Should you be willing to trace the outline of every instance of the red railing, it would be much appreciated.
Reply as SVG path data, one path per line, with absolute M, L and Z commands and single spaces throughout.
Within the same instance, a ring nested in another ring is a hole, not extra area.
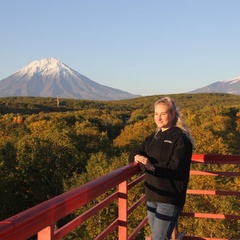
M 211 155 L 193 154 L 192 159 L 192 163 L 217 164 L 229 164 L 240 165 L 240 155 Z M 183 212 L 180 216 L 193 217 L 191 218 L 215 219 L 240 220 L 239 211 L 235 214 L 224 214 L 220 213 L 216 214 L 210 213 L 199 213 L 187 212 Z M 240 191 L 224 190 L 211 190 L 203 189 L 205 190 L 197 189 L 188 189 L 186 194 L 205 195 L 212 195 L 235 196 L 240 196 Z M 236 177 L 240 177 L 240 172 L 231 172 L 213 171 L 203 170 L 205 171 L 191 170 L 191 176 L 195 175 L 202 176 L 214 176 L 212 177 L 218 176 L 231 177 L 229 176 Z M 189 236 L 184 236 L 183 240 L 232 240 L 229 238 L 217 238 Z M 233 232 L 236 229 L 232 229 Z M 240 239 L 240 235 L 239 238 L 234 240 Z
M 37 234 L 37 240 L 55 240 L 60 239 L 72 231 L 78 226 L 102 209 L 114 201 L 118 201 L 118 217 L 103 231 L 94 239 L 103 239 L 114 230 L 118 228 L 118 239 L 125 240 L 130 239 L 134 239 L 147 222 L 146 216 L 135 229 L 129 235 L 128 230 L 128 217 L 138 206 L 144 202 L 144 195 L 132 205 L 128 207 L 128 198 L 129 190 L 137 184 L 143 181 L 144 175 L 137 176 L 140 172 L 138 165 L 135 162 L 125 166 L 83 185 L 53 198 L 36 206 L 0 222 L 0 240 L 25 240 Z M 240 165 L 240 155 L 214 155 L 194 154 L 192 158 L 192 163 L 225 164 L 235 164 Z M 74 219 L 58 229 L 55 229 L 56 223 L 61 219 L 69 215 L 75 211 L 113 188 L 117 190 L 102 201 Z M 182 212 L 182 216 L 197 218 L 206 218 L 227 219 L 240 220 L 240 215 L 226 214 L 198 213 Z M 187 194 L 229 195 L 240 196 L 240 192 L 236 191 L 199 190 L 194 190 L 188 189 Z M 191 175 L 216 176 L 240 176 L 240 172 L 224 172 L 202 171 L 191 170 Z M 184 240 L 227 240 L 229 239 L 189 236 L 184 236 Z M 129 180 L 135 175 L 136 179 L 132 181 Z

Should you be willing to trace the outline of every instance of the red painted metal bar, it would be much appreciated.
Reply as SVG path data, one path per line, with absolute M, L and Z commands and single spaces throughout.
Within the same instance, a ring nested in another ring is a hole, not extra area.
M 80 225 L 86 220 L 95 215 L 98 211 L 102 209 L 108 205 L 112 202 L 117 199 L 118 195 L 118 193 L 116 192 L 114 193 L 97 204 L 90 209 L 85 212 L 73 220 L 66 224 L 55 232 L 55 238 L 53 239 L 60 239 L 67 234 Z
M 134 186 L 139 183 L 143 181 L 145 176 L 144 175 L 143 173 L 142 175 L 137 178 L 128 184 L 128 190 L 129 190 Z
M 190 175 L 208 176 L 240 176 L 240 172 L 228 172 L 212 171 L 203 171 L 195 170 L 191 170 L 190 173 Z
M 54 231 L 55 225 L 51 225 L 53 226 L 49 226 L 45 228 L 39 232 L 38 233 L 38 239 L 42 239 L 49 240 L 54 239 L 52 238 L 57 239 L 55 238 L 54 237 Z
M 127 200 L 128 198 L 127 196 L 128 192 L 127 181 L 125 181 L 120 184 L 119 185 L 119 189 L 118 208 L 119 224 L 118 239 L 127 239 L 128 237 L 128 230 L 127 226 L 128 214 L 128 204 Z
M 184 236 L 184 238 L 182 239 L 187 240 L 230 240 L 232 239 L 220 238 L 215 238 L 201 237 L 194 237 Z
M 40 233 L 40 236 L 45 236 L 47 231 L 50 233 L 54 230 L 46 231 L 53 226 L 54 226 L 57 221 L 70 214 L 77 209 L 82 206 L 86 204 L 99 196 L 103 193 L 111 189 L 120 183 L 139 173 L 139 168 L 136 163 L 132 163 L 127 165 L 101 177 L 81 186 L 67 192 L 51 199 L 25 211 L 5 220 L 0 223 L 0 239 L 5 240 L 26 239 L 45 229 L 43 234 Z M 55 236 L 50 236 L 51 240 L 56 240 Z
M 218 190 L 203 190 L 195 189 L 197 190 L 193 189 L 188 189 L 187 192 L 187 194 L 191 194 L 204 195 L 204 194 L 209 195 L 218 195 L 231 196 L 229 195 L 234 196 L 240 196 L 240 192 L 234 191 Z
M 128 190 L 145 179 L 144 174 L 128 184 L 127 181 L 141 171 L 136 163 L 132 163 L 103 176 L 88 183 L 72 190 L 47 201 L 5 220 L 0 223 L 0 240 L 24 240 L 38 233 L 38 240 L 55 240 L 60 239 L 98 211 L 106 206 L 117 198 L 119 202 L 119 218 L 114 221 L 102 232 L 95 238 L 101 240 L 118 227 L 119 233 L 119 239 L 124 240 L 128 239 L 133 240 L 144 226 L 147 222 L 146 216 L 142 221 L 128 237 L 127 218 L 138 205 L 144 202 L 145 196 L 140 197 L 133 205 L 128 208 L 127 204 Z M 114 193 L 102 201 L 58 230 L 54 229 L 57 221 L 71 213 L 82 206 L 95 199 L 102 194 L 118 186 L 120 188 Z M 236 164 L 240 165 L 240 155 L 215 155 L 193 154 L 192 159 L 193 163 L 226 164 Z M 240 215 L 224 214 L 198 213 L 182 213 L 183 216 L 201 218 L 208 218 L 229 219 L 240 220 Z M 232 195 L 239 196 L 240 192 L 234 191 L 210 190 L 190 190 L 186 193 L 191 194 L 226 195 Z M 227 176 L 239 176 L 239 173 L 204 171 L 197 171 L 193 170 L 190 175 Z M 228 240 L 226 239 L 184 236 L 183 240 L 195 240 L 199 239 L 214 240 Z
M 192 162 L 195 163 L 202 163 L 219 164 L 240 164 L 240 155 L 228 155 L 204 154 L 193 154 L 192 157 Z
M 128 215 L 132 213 L 137 207 L 145 201 L 145 195 L 144 195 L 140 197 L 133 205 L 129 207 L 128 211 Z
M 117 227 L 119 226 L 118 219 L 116 219 L 116 220 L 112 222 L 109 226 L 96 237 L 95 240 L 101 240 L 105 238 L 109 234 Z
M 231 219 L 236 220 L 240 220 L 240 215 L 226 214 L 219 214 L 203 213 L 196 213 L 188 212 L 185 212 L 181 213 L 181 216 L 184 216 L 196 218 L 203 218 L 220 219 L 225 219 L 229 220 Z
M 129 237 L 128 240 L 134 240 L 137 235 L 142 228 L 146 225 L 148 220 L 146 216 L 141 222 L 134 230 Z

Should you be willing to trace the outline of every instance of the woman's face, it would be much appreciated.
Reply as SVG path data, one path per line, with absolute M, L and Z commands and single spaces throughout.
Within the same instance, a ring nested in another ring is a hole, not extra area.
M 166 104 L 160 103 L 155 106 L 155 108 L 154 119 L 156 124 L 158 128 L 162 129 L 162 131 L 166 130 L 171 127 L 172 127 L 172 122 L 175 116 L 170 110 L 168 105 Z

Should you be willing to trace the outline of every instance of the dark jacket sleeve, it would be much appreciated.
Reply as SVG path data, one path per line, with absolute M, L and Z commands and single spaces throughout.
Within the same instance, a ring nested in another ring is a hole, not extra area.
M 153 135 L 149 136 L 146 138 L 145 139 L 140 145 L 136 147 L 130 152 L 129 159 L 129 163 L 134 161 L 134 156 L 138 154 L 142 155 L 147 157 L 146 148 L 147 143 L 148 143 L 152 136 Z

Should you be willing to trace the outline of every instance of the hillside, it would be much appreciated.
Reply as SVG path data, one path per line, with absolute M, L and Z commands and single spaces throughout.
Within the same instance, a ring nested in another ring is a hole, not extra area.
M 30 114 L 42 112 L 60 112 L 80 110 L 95 108 L 99 109 L 116 110 L 121 110 L 132 111 L 136 109 L 144 107 L 150 111 L 153 109 L 153 104 L 157 99 L 162 97 L 162 95 L 155 95 L 153 96 L 141 97 L 133 99 L 110 101 L 83 100 L 77 99 L 59 99 L 59 107 L 57 104 L 57 98 L 27 97 L 6 97 L 0 98 L 0 111 L 2 114 L 9 113 Z M 174 94 L 169 96 L 173 98 L 181 109 L 190 108 L 196 110 L 202 109 L 205 105 L 214 106 L 218 106 L 239 107 L 240 99 L 240 95 L 236 95 L 219 93 L 200 93 L 196 94 Z

